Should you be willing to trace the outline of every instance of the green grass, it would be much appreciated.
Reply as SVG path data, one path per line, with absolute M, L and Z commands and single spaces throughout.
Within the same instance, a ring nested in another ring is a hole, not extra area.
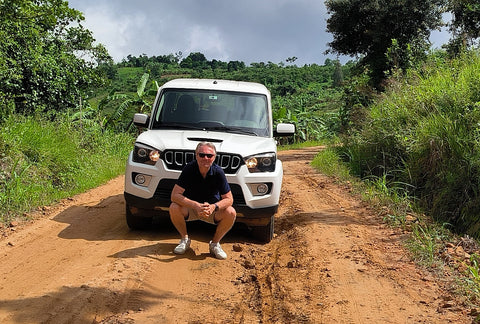
M 421 212 L 415 204 L 415 199 L 407 194 L 402 183 L 392 183 L 388 176 L 376 177 L 371 177 L 363 181 L 349 173 L 349 165 L 340 158 L 340 152 L 337 147 L 329 147 L 320 152 L 311 163 L 319 172 L 335 178 L 342 183 L 349 183 L 352 187 L 352 193 L 366 202 L 372 207 L 372 211 L 382 217 L 384 222 L 393 228 L 399 229 L 406 235 L 406 240 L 403 242 L 408 251 L 408 256 L 419 265 L 432 271 L 441 276 L 446 270 L 454 281 L 455 289 L 458 295 L 465 299 L 471 305 L 478 305 L 480 300 L 480 257 L 473 253 L 470 260 L 451 263 L 442 254 L 446 249 L 446 245 L 457 246 L 461 240 L 450 231 L 450 225 L 435 222 Z
M 36 118 L 13 115 L 2 124 L 0 130 L 0 222 L 7 222 L 42 205 L 48 205 L 61 199 L 97 186 L 124 172 L 127 155 L 132 146 L 133 140 L 132 136 L 127 134 L 115 134 L 108 131 L 101 131 L 95 128 L 78 128 L 66 120 L 59 122 L 51 122 Z
M 389 186 L 403 183 L 407 195 L 415 198 L 417 203 L 430 215 L 441 223 L 449 223 L 459 232 L 463 232 L 475 237 L 480 237 L 480 175 L 480 98 L 480 53 L 475 50 L 466 55 L 450 61 L 429 65 L 419 71 L 411 71 L 407 77 L 391 80 L 391 87 L 368 108 L 364 125 L 359 131 L 353 133 L 344 141 L 342 158 L 350 165 L 353 174 L 364 179 L 380 179 L 385 176 Z
M 350 180 L 351 178 L 349 169 L 345 165 L 341 163 L 340 159 L 335 149 L 331 147 L 329 147 L 317 154 L 311 163 L 313 167 L 325 174 L 329 176 L 334 176 L 342 180 Z

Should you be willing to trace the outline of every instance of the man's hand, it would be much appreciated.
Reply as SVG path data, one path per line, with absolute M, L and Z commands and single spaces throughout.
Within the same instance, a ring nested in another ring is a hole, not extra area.
M 207 218 L 212 214 L 215 209 L 215 205 L 213 205 L 212 205 L 207 202 L 202 203 L 204 204 L 200 204 L 200 207 L 199 216 L 206 218 Z M 213 208 L 211 207 L 213 206 Z

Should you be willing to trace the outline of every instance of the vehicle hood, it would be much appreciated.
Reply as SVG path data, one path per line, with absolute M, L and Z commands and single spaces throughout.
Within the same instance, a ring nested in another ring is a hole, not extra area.
M 138 136 L 136 142 L 150 146 L 160 151 L 169 149 L 180 150 L 195 150 L 198 143 L 204 141 L 211 142 L 216 146 L 217 152 L 239 154 L 244 157 L 249 155 L 267 152 L 276 152 L 276 141 L 272 138 L 260 137 L 247 135 L 227 133 L 223 132 L 207 131 L 175 130 L 148 130 Z

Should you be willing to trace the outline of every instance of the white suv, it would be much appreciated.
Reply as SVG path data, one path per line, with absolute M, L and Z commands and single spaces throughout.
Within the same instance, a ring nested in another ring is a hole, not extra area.
M 158 91 L 151 115 L 135 114 L 134 124 L 148 129 L 137 137 L 133 151 L 129 155 L 126 168 L 124 197 L 126 201 L 126 222 L 131 229 L 144 229 L 149 227 L 153 216 L 162 211 L 168 211 L 172 189 L 185 164 L 194 159 L 194 151 L 198 143 L 204 141 L 211 142 L 216 146 L 217 154 L 216 162 L 224 171 L 231 188 L 237 213 L 237 221 L 246 224 L 257 238 L 267 243 L 273 238 L 274 216 L 278 207 L 283 175 L 282 162 L 278 160 L 275 136 L 287 136 L 295 134 L 295 127 L 291 124 L 279 124 L 273 130 L 271 99 L 270 93 L 266 87 L 257 83 L 220 80 L 192 79 L 177 79 L 165 83 Z

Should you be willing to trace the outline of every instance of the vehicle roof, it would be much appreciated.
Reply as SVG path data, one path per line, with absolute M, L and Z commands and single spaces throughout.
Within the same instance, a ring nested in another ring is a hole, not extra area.
M 269 95 L 269 90 L 263 85 L 258 83 L 250 82 L 238 81 L 215 79 L 174 79 L 164 84 L 161 88 L 171 88 L 194 89 L 219 90 L 228 91 L 243 92 L 264 94 Z

